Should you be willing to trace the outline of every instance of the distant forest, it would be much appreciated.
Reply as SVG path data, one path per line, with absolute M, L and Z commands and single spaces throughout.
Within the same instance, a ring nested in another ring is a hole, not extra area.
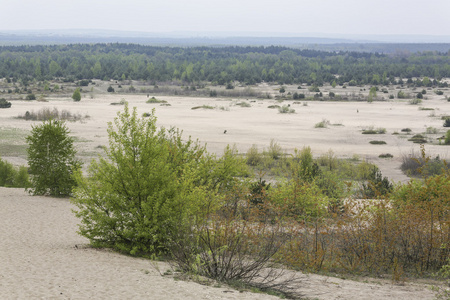
M 419 86 L 441 85 L 440 80 L 445 77 L 450 78 L 450 52 L 420 52 L 416 53 L 398 52 L 394 54 L 362 53 L 364 52 L 304 50 L 278 46 L 261 46 L 245 47 L 237 46 L 215 47 L 163 47 L 116 43 L 114 44 L 81 44 L 59 45 L 11 46 L 0 46 L 0 77 L 27 84 L 31 81 L 62 79 L 66 81 L 73 81 L 85 79 L 122 80 L 141 80 L 153 82 L 178 82 L 189 84 L 201 82 L 209 82 L 222 85 L 237 81 L 244 84 L 254 84 L 265 82 L 284 84 L 309 84 L 322 85 L 326 83 L 357 85 L 364 84 L 383 85 L 399 83 L 397 78 L 403 78 Z

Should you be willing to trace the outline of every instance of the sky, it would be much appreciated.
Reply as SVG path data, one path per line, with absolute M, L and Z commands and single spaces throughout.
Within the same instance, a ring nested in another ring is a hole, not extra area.
M 409 35 L 443 35 L 450 36 L 450 0 L 283 0 L 272 1 L 264 0 L 229 0 L 223 1 L 205 0 L 77 0 L 0 0 L 0 31 L 21 30 L 100 29 L 159 33 L 182 32 L 190 32 L 194 36 L 207 36 L 214 33 L 234 33 L 234 35 L 247 35 L 251 33 L 262 36 L 303 36 L 313 33 L 318 33 L 331 36 L 335 34 L 350 35 L 404 34 Z

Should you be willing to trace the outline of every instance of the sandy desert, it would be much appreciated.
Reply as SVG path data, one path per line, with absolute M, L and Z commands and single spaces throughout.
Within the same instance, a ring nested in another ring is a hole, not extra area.
M 410 128 L 413 134 L 425 132 L 431 126 L 439 132 L 427 136 L 435 143 L 426 145 L 427 155 L 449 158 L 449 146 L 438 145 L 436 138 L 445 134 L 440 116 L 450 114 L 449 103 L 444 97 L 435 95 L 431 91 L 421 105 L 410 105 L 407 100 L 358 102 L 285 101 L 281 104 L 274 100 L 155 96 L 171 105 L 146 104 L 147 94 L 96 94 L 92 99 L 85 95 L 80 102 L 74 102 L 68 97 L 48 97 L 46 102 L 15 100 L 10 109 L 0 110 L 0 156 L 16 165 L 26 165 L 25 138 L 34 122 L 16 118 L 28 111 L 38 111 L 43 107 L 63 109 L 89 117 L 76 122 L 68 122 L 79 156 L 86 165 L 102 151 L 102 147 L 108 144 L 106 128 L 123 106 L 110 104 L 124 99 L 141 114 L 154 108 L 160 126 L 174 126 L 183 130 L 184 134 L 207 144 L 208 151 L 220 155 L 226 145 L 236 145 L 239 152 L 244 153 L 254 144 L 262 151 L 273 139 L 288 153 L 309 145 L 316 157 L 332 150 L 337 157 L 348 158 L 355 156 L 378 165 L 383 174 L 395 182 L 405 182 L 409 178 L 400 171 L 401 157 L 419 151 L 419 145 L 407 140 L 408 136 L 400 134 L 402 128 Z M 69 200 L 29 195 L 21 189 L 0 188 L 0 230 L 3 240 L 0 244 L 0 298 L 5 299 L 276 299 L 274 296 L 236 291 L 223 285 L 219 287 L 202 285 L 191 281 L 175 280 L 172 276 L 162 275 L 171 268 L 167 263 L 151 261 L 122 255 L 109 251 L 89 248 L 87 240 L 76 233 L 78 221 L 71 211 L 73 207 Z M 433 299 L 434 295 L 429 285 L 413 281 L 398 285 L 388 280 L 368 278 L 353 280 L 299 273 L 303 280 L 297 291 L 306 299 Z M 267 106 L 288 104 L 297 111 L 292 114 L 283 114 Z M 362 130 L 368 128 L 385 128 L 387 133 L 378 135 L 362 135 Z M 329 120 L 328 128 L 315 128 L 315 124 L 323 120 Z M 371 145 L 369 140 L 385 140 L 387 145 Z M 384 159 L 377 157 L 383 153 L 391 153 L 394 158 Z M 202 105 L 213 105 L 214 109 L 190 109 Z M 252 107 L 240 107 L 235 104 L 246 100 Z M 419 110 L 420 106 L 434 110 Z

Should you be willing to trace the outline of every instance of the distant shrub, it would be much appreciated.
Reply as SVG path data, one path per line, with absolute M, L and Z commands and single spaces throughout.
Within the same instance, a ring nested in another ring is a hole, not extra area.
M 268 153 L 269 157 L 270 157 L 273 159 L 277 159 L 281 158 L 282 154 L 283 154 L 282 147 L 272 139 L 269 146 Z
M 234 89 L 235 88 L 233 84 L 231 83 L 229 83 L 226 85 L 226 89 Z
M 256 145 L 252 145 L 251 149 L 250 147 L 246 154 L 246 163 L 251 166 L 257 166 L 262 161 L 263 157 L 262 153 L 259 152 L 257 147 Z
M 384 134 L 386 133 L 386 129 L 384 128 L 376 128 L 378 129 L 368 128 L 370 129 L 366 129 L 362 131 L 362 134 Z
M 167 101 L 165 100 L 161 100 L 154 98 L 156 97 L 152 97 L 145 102 L 150 104 L 153 103 L 167 103 Z
M 443 127 L 450 127 L 450 118 L 446 118 L 444 121 Z
M 320 122 L 315 124 L 315 128 L 327 128 L 330 123 L 327 119 L 324 119 Z
M 269 106 L 268 107 L 268 108 L 273 109 L 278 109 L 281 107 L 278 105 L 271 105 Z
M 292 108 L 288 105 L 283 105 L 283 106 L 278 108 L 279 112 L 282 113 L 295 113 L 295 109 Z
M 26 100 L 36 100 L 36 98 L 35 94 L 31 93 L 26 96 Z
M 402 159 L 401 170 L 409 176 L 418 176 L 427 177 L 437 175 L 445 174 L 450 166 L 450 163 L 449 163 L 437 156 L 434 158 L 425 157 L 424 155 L 418 155 L 414 152 L 410 152 L 412 153 L 408 155 L 403 155 Z
M 214 107 L 212 106 L 207 105 L 203 105 L 201 106 L 196 106 L 191 108 L 191 110 L 204 109 L 214 109 Z
M 236 103 L 237 106 L 244 107 L 251 107 L 251 104 L 247 102 L 243 101 Z
M 107 89 L 107 92 L 112 93 L 115 91 L 113 87 L 111 86 L 110 85 Z
M 450 130 L 447 130 L 445 137 L 445 143 L 446 145 L 450 144 Z
M 384 154 L 380 154 L 379 157 L 380 158 L 393 158 L 393 155 L 389 153 L 382 153 Z
M 418 98 L 414 98 L 410 100 L 409 99 L 409 104 L 413 105 L 417 105 L 422 103 L 422 99 Z
M 434 92 L 438 95 L 443 95 L 444 94 L 443 91 L 439 90 L 437 90 Z
M 392 95 L 389 95 L 389 99 L 394 99 L 395 98 L 394 95 L 390 94 Z
M 409 139 L 408 140 L 408 141 L 412 141 L 413 143 L 417 143 L 422 144 L 427 143 L 427 139 L 424 136 L 420 134 L 417 134 L 415 135 Z
M 371 144 L 377 145 L 386 144 L 386 143 L 387 142 L 378 140 L 374 140 L 369 142 Z
M 211 90 L 209 94 L 210 97 L 217 97 L 217 91 L 215 90 Z
M 52 109 L 46 107 L 36 112 L 32 111 L 28 111 L 23 115 L 19 115 L 18 118 L 21 119 L 36 121 L 59 120 L 78 121 L 84 118 L 88 118 L 88 115 L 83 116 L 80 114 L 74 114 L 67 110 L 60 111 L 55 107 Z
M 407 98 L 407 96 L 403 91 L 399 91 L 397 95 L 398 100 L 399 99 L 403 99 Z
M 0 108 L 10 108 L 11 106 L 11 102 L 7 101 L 5 98 L 1 98 L 0 101 Z
M 400 130 L 402 131 L 400 132 L 407 132 L 408 133 L 412 131 L 410 128 L 404 128 Z

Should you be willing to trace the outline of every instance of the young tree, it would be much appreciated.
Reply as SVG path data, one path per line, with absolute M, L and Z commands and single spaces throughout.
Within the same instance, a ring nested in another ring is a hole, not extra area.
M 168 243 L 174 239 L 174 235 L 192 218 L 199 218 L 204 205 L 210 209 L 217 204 L 217 192 L 227 188 L 234 179 L 233 175 L 236 170 L 234 156 L 225 154 L 219 161 L 208 155 L 205 148 L 189 139 L 185 140 L 181 138 L 181 133 L 175 129 L 158 129 L 154 112 L 146 118 L 138 118 L 136 109 L 130 112 L 126 103 L 124 112 L 119 112 L 114 124 L 110 123 L 108 127 L 109 141 L 109 148 L 105 149 L 106 158 L 91 162 L 88 177 L 84 178 L 80 172 L 76 174 L 77 186 L 74 191 L 73 203 L 79 208 L 76 214 L 81 219 L 80 234 L 88 238 L 93 245 L 110 247 L 132 254 L 159 254 L 168 252 Z
M 75 101 L 80 101 L 81 99 L 81 95 L 80 90 L 78 87 L 74 92 L 72 96 L 72 99 Z
M 73 138 L 69 136 L 69 130 L 63 121 L 54 120 L 44 121 L 40 126 L 33 126 L 31 133 L 26 139 L 28 146 L 28 161 L 30 174 L 32 175 L 30 192 L 35 195 L 48 195 L 61 197 L 70 195 L 72 188 L 75 184 L 72 174 L 81 167 L 81 164 L 75 157 L 76 152 L 73 145 Z

